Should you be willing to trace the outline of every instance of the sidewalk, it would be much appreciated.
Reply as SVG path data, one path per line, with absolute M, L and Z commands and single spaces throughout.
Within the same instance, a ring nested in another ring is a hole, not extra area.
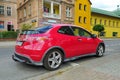
M 16 41 L 0 41 L 0 47 L 4 47 L 15 46 Z

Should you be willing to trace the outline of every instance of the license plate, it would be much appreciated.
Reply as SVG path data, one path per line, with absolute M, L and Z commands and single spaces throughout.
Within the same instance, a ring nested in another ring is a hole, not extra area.
M 22 46 L 23 42 L 18 41 L 17 43 L 16 41 L 16 45 L 21 46 Z

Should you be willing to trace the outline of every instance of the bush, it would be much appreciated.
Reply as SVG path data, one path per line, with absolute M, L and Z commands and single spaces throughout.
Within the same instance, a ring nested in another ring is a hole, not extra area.
M 21 27 L 21 29 L 22 31 L 31 29 L 32 27 L 32 25 L 28 24 L 23 24 Z
M 11 38 L 17 38 L 18 33 L 13 31 L 2 31 L 4 32 L 0 32 L 0 38 L 6 39 Z

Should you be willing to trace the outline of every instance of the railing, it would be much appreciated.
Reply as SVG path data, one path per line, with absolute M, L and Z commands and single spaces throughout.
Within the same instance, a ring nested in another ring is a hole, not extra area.
M 53 14 L 44 12 L 43 15 L 45 17 L 58 19 L 61 19 L 61 16 L 57 14 Z

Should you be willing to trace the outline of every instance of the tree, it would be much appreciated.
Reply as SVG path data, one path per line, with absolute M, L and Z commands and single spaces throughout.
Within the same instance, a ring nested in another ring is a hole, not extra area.
M 22 32 L 24 30 L 28 30 L 32 28 L 32 25 L 28 24 L 23 24 L 21 27 Z
M 100 24 L 98 24 L 93 27 L 93 31 L 97 31 L 98 33 L 98 37 L 99 37 L 101 32 L 104 31 L 104 26 Z

